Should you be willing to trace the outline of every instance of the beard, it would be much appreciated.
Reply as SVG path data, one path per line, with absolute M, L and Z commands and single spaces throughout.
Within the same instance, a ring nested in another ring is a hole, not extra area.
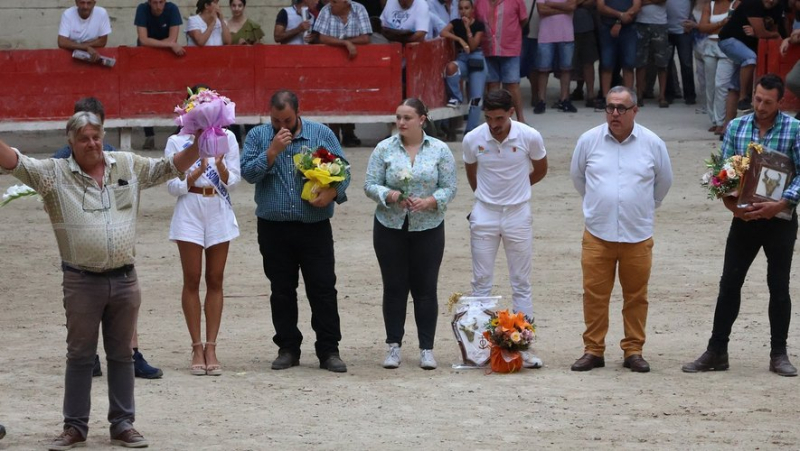
M 299 128 L 300 120 L 301 119 L 297 118 L 293 127 L 289 130 L 293 136 L 294 136 L 298 129 Z M 272 126 L 273 131 L 276 136 L 280 130 L 280 128 L 276 128 L 275 126 Z

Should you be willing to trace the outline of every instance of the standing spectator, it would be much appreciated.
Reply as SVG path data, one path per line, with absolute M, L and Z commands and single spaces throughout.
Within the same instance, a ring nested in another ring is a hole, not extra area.
M 178 38 L 182 21 L 179 9 L 174 3 L 163 0 L 149 0 L 137 6 L 134 22 L 137 33 L 137 45 L 156 48 L 169 48 L 176 56 L 182 56 L 186 53 L 184 49 L 178 42 Z M 155 150 L 154 138 L 155 134 L 153 127 L 144 127 L 145 141 L 142 147 L 143 150 Z
M 444 215 L 448 203 L 455 197 L 457 185 L 455 161 L 451 151 L 445 143 L 426 134 L 423 129 L 427 116 L 427 108 L 420 100 L 412 98 L 404 100 L 396 111 L 396 123 L 399 133 L 380 142 L 376 147 L 369 160 L 364 187 L 366 195 L 377 203 L 373 228 L 373 244 L 381 271 L 383 286 L 383 312 L 388 350 L 383 366 L 387 368 L 397 368 L 401 362 L 400 350 L 403 338 L 409 291 L 412 296 L 420 350 L 420 367 L 430 370 L 438 367 L 433 352 L 438 310 L 437 288 L 439 271 L 445 246 L 445 230 Z
M 643 106 L 645 86 L 647 77 L 648 61 L 652 59 L 656 70 L 659 86 L 659 94 L 658 99 L 659 107 L 663 108 L 670 107 L 665 97 L 666 91 L 667 68 L 669 60 L 669 52 L 668 29 L 666 0 L 642 0 L 642 7 L 636 18 L 636 27 L 638 38 L 636 60 L 636 89 L 638 100 L 638 106 Z
M 214 158 L 200 158 L 189 168 L 184 177 L 177 177 L 167 181 L 168 192 L 177 199 L 170 226 L 169 239 L 177 244 L 180 256 L 183 279 L 181 303 L 192 345 L 191 375 L 222 375 L 222 369 L 216 355 L 218 333 L 220 328 L 223 308 L 223 281 L 230 241 L 239 236 L 239 227 L 233 210 L 229 189 L 240 181 L 239 145 L 232 132 L 226 130 L 229 151 L 224 155 Z M 170 137 L 166 145 L 165 156 L 169 158 L 193 144 L 195 136 L 177 134 Z M 205 299 L 201 306 L 200 291 L 204 256 L 206 290 Z M 205 313 L 205 344 L 201 338 L 201 315 Z M 191 91 L 200 92 L 200 88 L 196 85 Z
M 58 33 L 58 47 L 67 50 L 80 50 L 88 52 L 91 56 L 92 63 L 98 61 L 100 56 L 95 49 L 106 47 L 108 36 L 112 31 L 108 12 L 103 8 L 96 5 L 96 0 L 75 0 L 76 6 L 68 8 L 62 15 Z
M 305 36 L 306 32 L 310 32 L 314 22 L 313 17 L 306 21 L 302 16 L 302 9 L 305 7 L 310 9 L 314 0 L 293 0 L 292 6 L 282 8 L 278 13 L 274 28 L 273 37 L 276 43 L 280 44 L 297 45 L 307 44 L 310 39 Z
M 94 113 L 78 112 L 67 123 L 67 138 L 73 153 L 71 158 L 38 160 L 26 156 L 0 141 L 0 173 L 9 173 L 37 191 L 42 198 L 54 230 L 62 262 L 63 276 L 63 304 L 66 319 L 67 347 L 63 410 L 64 424 L 62 432 L 50 445 L 50 450 L 64 450 L 85 445 L 89 427 L 93 362 L 95 358 L 100 325 L 103 329 L 103 340 L 108 362 L 108 416 L 112 444 L 135 448 L 148 446 L 146 439 L 135 430 L 134 373 L 131 344 L 141 301 L 141 294 L 134 262 L 137 216 L 142 190 L 162 183 L 188 169 L 198 157 L 198 147 L 193 145 L 171 158 L 152 159 L 125 152 L 102 152 L 103 124 Z
M 726 119 L 730 120 L 735 116 L 734 103 L 739 110 L 746 110 L 752 108 L 752 81 L 757 59 L 758 40 L 778 38 L 786 35 L 784 28 L 783 11 L 780 0 L 742 0 L 734 10 L 729 20 L 719 32 L 719 47 L 734 63 L 736 71 L 731 81 Z
M 540 19 L 535 0 L 524 0 L 526 8 L 528 12 L 528 19 L 523 29 L 522 44 L 520 58 L 520 78 L 528 78 L 531 89 L 531 98 L 530 102 L 531 108 L 535 106 L 539 98 L 538 87 L 538 71 L 536 67 L 539 27 Z
M 449 23 L 453 20 L 459 19 L 459 15 L 458 6 L 459 0 L 427 0 L 430 15 L 439 17 L 445 24 Z
M 476 127 L 480 119 L 480 103 L 484 93 L 486 74 L 485 62 L 481 44 L 485 30 L 483 23 L 475 19 L 472 0 L 459 0 L 459 11 L 462 16 L 450 22 L 441 33 L 442 37 L 456 41 L 457 61 L 449 62 L 445 70 L 447 91 L 450 97 L 447 106 L 456 107 L 463 103 L 463 95 L 459 81 L 468 79 L 469 105 L 468 118 L 465 130 L 465 134 Z
M 189 17 L 186 28 L 187 40 L 188 46 L 219 46 L 231 44 L 231 33 L 219 7 L 219 0 L 197 0 L 196 7 L 196 15 Z
M 311 325 L 316 334 L 315 348 L 320 367 L 335 372 L 347 372 L 347 367 L 340 357 L 338 346 L 341 336 L 337 299 L 333 235 L 330 220 L 334 212 L 334 201 L 339 204 L 348 200 L 345 191 L 350 182 L 349 178 L 319 191 L 315 199 L 308 201 L 299 198 L 305 181 L 294 165 L 293 157 L 301 153 L 304 146 L 313 149 L 323 147 L 346 162 L 338 141 L 330 130 L 324 125 L 299 117 L 299 100 L 291 91 L 278 91 L 270 98 L 270 124 L 257 126 L 247 136 L 241 160 L 242 177 L 255 185 L 255 196 L 259 246 L 263 259 L 263 268 L 271 287 L 270 304 L 275 335 L 272 339 L 279 348 L 279 355 L 272 363 L 272 370 L 280 370 L 299 365 L 303 336 L 298 327 L 298 307 L 297 290 L 300 270 L 302 272 L 307 296 L 311 309 Z
M 248 18 L 245 11 L 246 7 L 246 0 L 229 0 L 229 6 L 231 10 L 232 16 L 227 22 L 229 30 L 231 34 L 231 43 L 235 45 L 252 45 L 260 43 L 265 35 L 260 25 Z
M 694 70 L 697 106 L 695 109 L 695 114 L 707 114 L 706 101 L 706 88 L 705 65 L 703 58 L 705 48 L 708 43 L 708 35 L 699 31 L 699 23 L 702 16 L 702 12 L 704 8 L 711 0 L 692 0 L 693 8 L 688 20 L 683 22 L 684 32 L 692 34 L 692 41 Z
M 550 72 L 557 67 L 560 72 L 560 99 L 557 103 L 557 109 L 564 112 L 578 112 L 569 99 L 569 90 L 574 52 L 574 34 L 572 14 L 576 7 L 576 0 L 538 0 L 536 6 L 540 17 L 537 54 L 538 85 L 539 101 L 532 111 L 536 114 L 543 114 L 546 109 L 546 99 L 547 83 Z
M 610 91 L 613 73 L 622 70 L 622 82 L 624 86 L 633 89 L 634 85 L 634 75 L 633 70 L 636 64 L 637 34 L 634 22 L 636 15 L 641 8 L 641 0 L 597 0 L 597 7 L 600 18 L 600 26 L 598 35 L 600 43 L 600 56 L 601 90 L 605 93 Z M 595 105 L 604 109 L 605 99 Z
M 690 373 L 728 370 L 728 346 L 733 326 L 741 306 L 741 290 L 750 267 L 762 247 L 767 263 L 767 282 L 769 294 L 768 314 L 770 325 L 770 355 L 769 370 L 781 376 L 797 376 L 797 370 L 789 361 L 787 353 L 787 339 L 791 317 L 791 301 L 789 287 L 794 249 L 798 228 L 797 214 L 793 210 L 790 221 L 775 217 L 787 207 L 794 209 L 800 199 L 800 122 L 779 110 L 785 87 L 780 77 L 774 74 L 766 74 L 758 81 L 753 100 L 754 112 L 733 120 L 726 130 L 722 144 L 723 158 L 745 154 L 750 144 L 756 142 L 774 151 L 789 155 L 794 165 L 794 177 L 782 193 L 780 200 L 754 203 L 746 207 L 739 207 L 739 199 L 735 196 L 722 197 L 724 204 L 733 214 L 726 244 L 723 268 L 713 322 L 713 327 L 706 351 L 696 360 L 683 366 L 682 371 Z
M 594 107 L 596 97 L 595 88 L 595 64 L 599 58 L 598 46 L 596 36 L 595 24 L 596 12 L 596 0 L 577 0 L 576 9 L 573 15 L 573 25 L 575 37 L 574 71 L 577 75 L 578 85 L 572 100 L 580 100 L 584 94 L 580 88 L 581 82 L 585 83 L 586 88 L 585 99 L 585 105 L 588 109 Z
M 359 3 L 354 3 L 350 0 L 331 0 L 329 4 L 323 7 L 313 26 L 314 32 L 318 33 L 320 43 L 332 46 L 344 47 L 348 53 L 348 58 L 352 59 L 357 56 L 357 45 L 369 45 L 372 32 L 370 20 L 365 7 Z M 361 140 L 355 135 L 355 124 L 331 124 L 331 129 L 338 138 L 341 131 L 341 144 L 345 147 L 356 147 L 361 145 Z
M 786 38 L 782 43 L 780 49 L 781 54 L 785 56 L 788 51 L 790 46 L 800 46 L 800 17 L 797 11 L 795 11 L 794 29 L 789 38 Z M 786 76 L 786 86 L 796 97 L 800 98 L 800 60 L 798 60 Z M 800 119 L 800 112 L 798 112 L 794 119 Z M 800 5 L 799 1 L 796 5 Z
M 683 90 L 683 97 L 686 105 L 696 105 L 696 98 L 693 63 L 693 35 L 684 29 L 684 23 L 692 17 L 692 0 L 671 0 L 667 2 L 668 32 L 669 43 L 674 47 L 669 59 L 674 62 L 674 55 L 677 50 L 680 67 L 680 73 Z M 667 86 L 676 86 L 676 81 L 670 72 L 668 72 L 667 81 Z M 668 88 L 667 92 L 673 92 Z
M 572 365 L 571 371 L 587 371 L 604 366 L 605 338 L 609 326 L 608 309 L 617 270 L 622 289 L 623 305 L 622 311 L 625 337 L 620 344 L 624 352 L 624 367 L 636 372 L 650 372 L 650 366 L 642 356 L 648 308 L 647 293 L 652 261 L 654 211 L 667 195 L 672 183 L 672 170 L 665 143 L 651 131 L 634 122 L 638 110 L 635 93 L 629 88 L 618 86 L 609 91 L 606 100 L 606 123 L 588 131 L 579 138 L 573 155 L 570 172 L 574 186 L 583 199 L 585 230 L 583 234 L 581 263 L 583 274 L 583 306 L 586 329 L 583 335 L 585 354 Z
M 513 110 L 516 114 L 517 122 L 525 123 L 520 86 L 520 55 L 522 51 L 522 29 L 528 19 L 528 11 L 523 0 L 477 0 L 475 4 L 476 18 L 485 24 L 486 30 L 483 43 L 483 47 L 487 68 L 487 92 L 502 88 L 506 90 L 511 94 L 513 102 Z
M 524 314 L 533 321 L 533 307 L 530 277 L 533 250 L 532 217 L 530 205 L 531 187 L 545 177 L 548 167 L 546 152 L 541 134 L 528 125 L 511 119 L 514 113 L 512 96 L 507 90 L 495 90 L 486 95 L 483 108 L 486 122 L 463 137 L 463 159 L 469 184 L 475 195 L 475 204 L 469 216 L 472 263 L 472 296 L 491 296 L 495 260 L 501 241 L 505 251 L 512 293 L 513 310 Z M 541 367 L 542 361 L 530 352 L 523 352 L 525 367 Z
M 384 9 L 381 15 L 382 33 L 389 41 L 402 43 L 421 42 L 425 40 L 430 28 L 430 15 L 427 0 L 388 0 Z
M 698 29 L 701 33 L 708 33 L 708 40 L 704 49 L 703 58 L 706 89 L 706 108 L 712 124 L 713 132 L 717 135 L 722 135 L 726 121 L 726 100 L 731 79 L 735 71 L 734 64 L 722 51 L 719 46 L 719 32 L 728 21 L 731 4 L 731 0 L 712 0 L 704 7 Z

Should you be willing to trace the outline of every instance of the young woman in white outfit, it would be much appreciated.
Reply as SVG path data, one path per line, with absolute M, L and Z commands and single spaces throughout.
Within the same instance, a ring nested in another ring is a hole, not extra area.
M 230 241 L 239 235 L 239 229 L 227 190 L 241 180 L 240 168 L 239 145 L 233 133 L 226 130 L 230 150 L 226 155 L 215 158 L 200 159 L 187 171 L 185 179 L 175 178 L 168 182 L 168 192 L 178 198 L 170 226 L 169 239 L 177 243 L 183 272 L 182 306 L 192 342 L 192 357 L 190 371 L 193 375 L 221 375 L 222 370 L 215 352 L 223 305 L 223 277 Z M 165 152 L 167 158 L 192 144 L 195 138 L 191 135 L 173 135 L 168 140 Z M 205 270 L 206 292 L 205 302 L 201 309 L 199 290 L 204 253 L 206 260 Z M 206 343 L 201 342 L 201 311 L 205 311 L 206 325 Z

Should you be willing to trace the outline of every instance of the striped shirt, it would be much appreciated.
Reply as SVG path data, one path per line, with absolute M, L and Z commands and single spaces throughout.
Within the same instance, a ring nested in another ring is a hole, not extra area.
M 297 221 L 307 223 L 319 222 L 331 218 L 334 212 L 333 202 L 322 208 L 315 207 L 300 197 L 305 180 L 295 167 L 293 160 L 294 155 L 301 153 L 303 146 L 314 150 L 321 146 L 342 159 L 348 165 L 338 140 L 330 129 L 322 124 L 301 118 L 302 126 L 300 134 L 294 138 L 289 146 L 275 158 L 272 166 L 268 166 L 266 152 L 274 137 L 274 131 L 271 124 L 260 125 L 249 132 L 245 140 L 244 148 L 241 158 L 241 175 L 247 181 L 255 185 L 256 216 L 269 221 Z M 350 181 L 349 176 L 346 180 L 333 184 L 337 191 L 335 202 L 340 204 L 348 200 L 345 191 Z
M 20 154 L 18 150 L 18 166 L 10 171 L 0 170 L 0 174 L 9 172 L 20 181 L 36 190 L 43 200 L 44 207 L 50 218 L 63 263 L 75 268 L 95 272 L 101 272 L 134 264 L 136 233 L 136 219 L 139 207 L 140 191 L 167 181 L 171 178 L 184 175 L 175 168 L 172 158 L 146 158 L 127 152 L 104 152 L 105 165 L 102 189 L 94 179 L 83 171 L 74 158 L 37 160 Z
M 782 197 L 792 205 L 796 205 L 800 199 L 800 121 L 796 120 L 783 112 L 778 112 L 773 126 L 765 133 L 763 139 L 759 135 L 759 129 L 755 122 L 753 113 L 734 119 L 726 130 L 722 144 L 723 158 L 726 159 L 736 154 L 743 155 L 751 142 L 760 144 L 767 148 L 790 156 L 795 166 L 794 170 L 795 175 L 788 187 L 783 193 Z

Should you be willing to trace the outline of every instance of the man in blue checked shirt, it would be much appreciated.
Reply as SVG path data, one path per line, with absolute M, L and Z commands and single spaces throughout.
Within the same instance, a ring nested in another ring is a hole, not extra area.
M 258 241 L 263 260 L 264 271 L 271 284 L 270 302 L 275 333 L 273 340 L 279 348 L 279 354 L 272 364 L 273 371 L 299 365 L 300 351 L 303 336 L 297 326 L 298 316 L 297 291 L 299 276 L 298 269 L 302 272 L 312 314 L 311 323 L 317 338 L 315 349 L 321 368 L 336 372 L 346 372 L 347 368 L 339 355 L 338 344 L 341 338 L 337 301 L 334 250 L 330 220 L 334 212 L 334 202 L 341 204 L 347 200 L 345 191 L 349 184 L 349 178 L 320 191 L 313 201 L 301 200 L 304 178 L 295 167 L 293 157 L 307 147 L 315 150 L 319 147 L 323 147 L 347 163 L 338 140 L 325 125 L 300 118 L 298 97 L 292 92 L 283 90 L 273 94 L 270 103 L 270 124 L 263 124 L 251 130 L 246 137 L 241 162 L 242 178 L 255 185 L 256 214 L 258 218 Z
M 689 373 L 727 370 L 729 366 L 727 349 L 731 330 L 739 312 L 741 301 L 741 289 L 750 266 L 762 246 L 767 260 L 767 280 L 770 296 L 768 309 L 771 332 L 771 346 L 769 370 L 781 376 L 797 376 L 797 370 L 789 361 L 786 347 L 791 315 L 791 301 L 789 291 L 790 271 L 798 227 L 797 215 L 793 212 L 791 221 L 774 217 L 786 207 L 794 208 L 800 199 L 800 122 L 779 111 L 784 92 L 784 82 L 775 74 L 766 74 L 758 81 L 753 99 L 754 112 L 733 120 L 726 131 L 722 146 L 724 159 L 744 153 L 751 142 L 758 143 L 770 149 L 789 155 L 795 164 L 795 175 L 779 201 L 756 202 L 745 208 L 739 208 L 737 197 L 723 197 L 724 205 L 734 213 L 726 245 L 723 270 L 711 337 L 706 351 L 696 360 L 683 366 L 682 370 Z

